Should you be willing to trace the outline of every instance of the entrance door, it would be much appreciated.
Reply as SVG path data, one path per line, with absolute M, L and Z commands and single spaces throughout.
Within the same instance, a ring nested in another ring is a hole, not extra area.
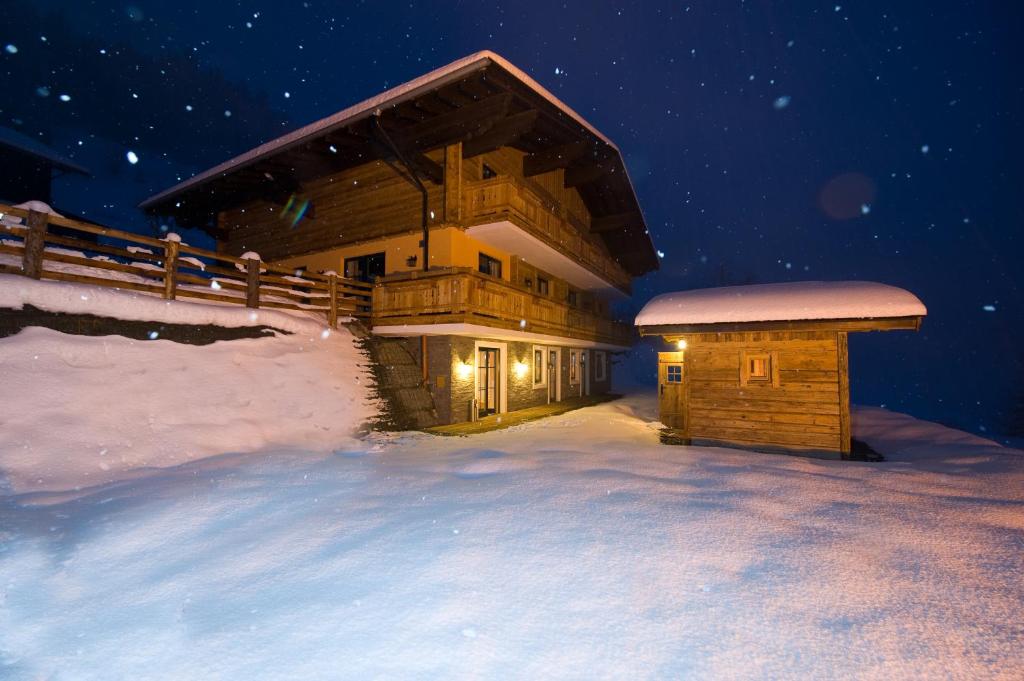
M 500 353 L 499 348 L 479 347 L 478 351 L 477 364 L 477 400 L 478 416 L 482 417 L 497 413 L 500 408 L 500 369 L 499 365 Z
M 684 397 L 683 352 L 660 352 L 659 357 L 659 415 L 661 423 L 668 428 L 676 430 L 683 430 L 684 424 L 683 395 Z
M 561 369 L 560 364 L 560 351 L 556 349 L 548 349 L 548 392 L 549 402 L 557 402 L 560 398 Z

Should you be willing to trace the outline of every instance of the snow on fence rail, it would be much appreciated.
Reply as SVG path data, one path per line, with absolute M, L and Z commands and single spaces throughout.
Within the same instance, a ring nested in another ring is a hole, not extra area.
M 248 306 L 323 312 L 332 327 L 336 327 L 339 316 L 369 317 L 372 285 L 363 282 L 342 278 L 333 273 L 323 275 L 279 267 L 263 262 L 254 254 L 236 257 L 182 244 L 173 234 L 162 240 L 70 219 L 54 214 L 0 204 L 0 273 L 18 274 L 37 279 L 53 279 L 144 292 L 170 299 L 181 297 Z M 23 218 L 25 224 L 9 224 L 8 216 Z

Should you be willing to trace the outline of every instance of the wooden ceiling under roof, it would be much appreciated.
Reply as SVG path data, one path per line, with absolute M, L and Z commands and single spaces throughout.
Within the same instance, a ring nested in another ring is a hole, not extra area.
M 625 270 L 635 277 L 658 268 L 658 258 L 618 150 L 540 93 L 491 60 L 482 60 L 479 68 L 449 82 L 378 110 L 382 127 L 423 178 L 440 185 L 444 169 L 424 155 L 427 151 L 462 141 L 464 157 L 470 158 L 507 145 L 525 152 L 523 172 L 528 177 L 564 167 L 566 187 L 576 187 L 592 216 L 592 231 L 600 236 Z M 282 203 L 308 181 L 378 159 L 395 162 L 373 125 L 371 110 L 322 128 L 192 185 L 170 190 L 141 204 L 148 213 L 172 216 L 183 224 L 210 229 L 217 212 L 260 198 Z

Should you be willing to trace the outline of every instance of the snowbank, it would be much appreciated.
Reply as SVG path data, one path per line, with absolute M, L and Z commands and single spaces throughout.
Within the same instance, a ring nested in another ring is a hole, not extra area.
M 71 283 L 33 280 L 19 275 L 0 274 L 0 308 L 22 309 L 25 304 L 49 311 L 104 316 L 127 320 L 193 324 L 212 324 L 225 327 L 270 326 L 283 331 L 302 334 L 321 333 L 326 327 L 326 320 L 322 315 L 314 313 L 288 312 L 264 309 L 254 310 L 237 305 L 193 302 L 182 300 L 169 301 L 144 293 Z
M 311 315 L 172 301 L 106 289 L 0 276 L 0 307 L 18 308 L 27 303 L 48 310 L 85 313 L 158 323 L 215 324 L 223 326 L 266 325 L 292 333 L 269 338 L 223 341 L 204 346 L 185 345 L 162 340 L 136 341 L 119 336 L 94 337 L 67 335 L 48 329 L 31 327 L 0 341 L 0 486 L 17 492 L 87 487 L 133 475 L 145 467 L 165 467 L 225 452 L 255 452 L 271 447 L 327 451 L 344 445 L 376 411 L 369 394 L 365 361 L 348 329 L 329 331 Z
M 875 410 L 857 412 L 854 428 L 884 434 L 895 419 L 890 463 L 862 464 L 659 444 L 653 396 L 616 402 L 469 438 L 441 438 L 422 434 L 378 435 L 334 457 L 287 454 L 207 459 L 99 490 L 58 506 L 35 506 L 35 495 L 6 500 L 0 556 L 0 668 L 8 678 L 140 679 L 597 678 L 787 679 L 1022 678 L 1021 630 L 1024 463 L 975 437 L 928 459 L 931 440 L 952 444 L 948 429 Z
M 906 290 L 879 283 L 859 281 L 821 282 L 812 281 L 712 288 L 668 293 L 657 296 L 646 304 L 634 320 L 637 326 L 676 324 L 700 324 L 792 320 L 835 319 L 859 319 L 924 316 L 928 311 L 918 298 Z

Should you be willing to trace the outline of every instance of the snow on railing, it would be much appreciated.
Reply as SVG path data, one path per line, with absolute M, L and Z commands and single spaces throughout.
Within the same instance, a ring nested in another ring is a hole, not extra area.
M 160 296 L 166 299 L 191 298 L 218 303 L 322 312 L 331 326 L 336 327 L 339 316 L 369 317 L 371 301 L 371 284 L 342 278 L 331 272 L 323 275 L 280 267 L 264 262 L 254 253 L 246 253 L 239 257 L 193 247 L 181 242 L 178 234 L 170 233 L 163 240 L 65 218 L 54 213 L 0 204 L 0 273 L 18 274 L 36 279 L 51 279 L 133 290 Z

